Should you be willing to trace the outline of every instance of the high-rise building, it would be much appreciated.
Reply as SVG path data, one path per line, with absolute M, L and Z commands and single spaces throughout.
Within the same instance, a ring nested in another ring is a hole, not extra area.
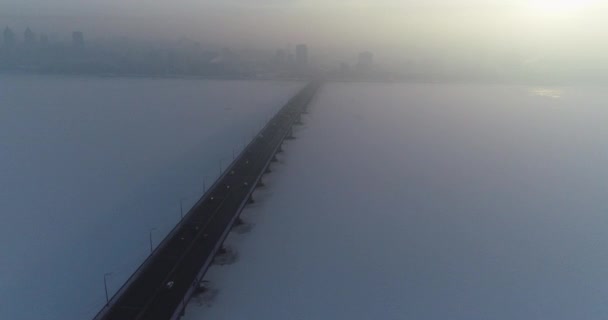
M 287 54 L 285 50 L 283 49 L 277 49 L 274 58 L 274 62 L 275 64 L 280 66 L 285 64 L 287 61 Z
M 76 31 L 72 33 L 72 44 L 74 48 L 79 49 L 84 49 L 85 45 L 85 42 L 83 33 L 79 31 Z
M 357 66 L 360 70 L 364 71 L 368 71 L 372 69 L 373 65 L 373 55 L 371 52 L 365 51 L 367 52 L 362 52 L 359 54 Z
M 343 62 L 341 63 L 340 64 L 339 71 L 340 75 L 345 76 L 349 74 L 350 72 L 350 67 L 348 63 Z
M 291 53 L 288 53 L 287 56 L 287 64 L 289 65 L 293 65 L 295 60 L 294 57 L 295 56 Z
M 34 45 L 36 41 L 36 37 L 29 27 L 25 29 L 24 36 L 24 41 L 25 45 L 29 46 Z
M 302 67 L 304 67 L 308 65 L 308 49 L 307 45 L 303 44 L 301 44 L 296 46 L 296 53 L 295 58 L 297 66 Z
M 40 37 L 40 43 L 43 45 L 47 45 L 49 41 L 48 36 L 45 34 L 41 34 Z
M 14 32 L 8 27 L 6 27 L 3 33 L 3 43 L 5 47 L 10 48 L 15 46 L 16 44 L 16 40 Z

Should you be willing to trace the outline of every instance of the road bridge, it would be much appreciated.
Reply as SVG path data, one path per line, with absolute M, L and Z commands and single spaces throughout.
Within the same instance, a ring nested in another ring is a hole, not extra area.
M 292 126 L 296 124 L 321 85 L 313 81 L 295 95 L 266 125 L 185 216 L 97 315 L 93 320 L 171 320 L 180 318 L 188 301 L 197 291 L 208 268 L 244 207 L 252 200 L 252 194 L 275 155 L 279 151 L 284 140 L 292 135 Z

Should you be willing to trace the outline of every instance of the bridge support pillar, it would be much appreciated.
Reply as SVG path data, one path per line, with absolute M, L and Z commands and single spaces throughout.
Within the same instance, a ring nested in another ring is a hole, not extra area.
M 302 119 L 301 118 L 301 114 L 298 114 L 295 122 L 295 125 L 303 125 Z
M 196 287 L 194 293 L 195 296 L 206 292 L 208 289 L 206 285 L 205 286 L 206 281 L 203 281 L 196 284 L 195 283 Z
M 235 226 L 240 226 L 245 224 L 245 222 L 239 217 L 235 220 L 234 225 Z
M 296 139 L 295 138 L 293 134 L 293 128 L 290 128 L 288 133 L 285 139 L 290 140 Z

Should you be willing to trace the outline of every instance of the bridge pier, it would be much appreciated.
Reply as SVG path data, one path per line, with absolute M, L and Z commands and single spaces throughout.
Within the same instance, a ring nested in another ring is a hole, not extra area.
M 195 283 L 196 287 L 194 291 L 195 296 L 196 295 L 199 295 L 206 292 L 208 289 L 208 287 L 204 284 L 208 282 L 206 281 L 200 281 L 202 282 Z
M 243 218 L 239 217 L 235 220 L 234 225 L 235 226 L 240 226 L 245 224 L 245 222 L 241 219 Z
M 303 123 L 301 117 L 301 113 L 297 115 L 297 118 L 295 122 L 294 121 L 294 125 L 303 125 Z
M 293 128 L 290 127 L 290 128 L 287 135 L 285 139 L 288 140 L 294 140 L 295 138 L 293 134 Z
M 301 114 L 306 111 L 306 104 L 321 85 L 312 83 L 303 89 L 288 102 L 253 139 L 247 146 L 242 157 L 235 158 L 232 164 L 221 168 L 229 170 L 209 190 L 205 189 L 203 197 L 188 213 L 184 213 L 182 221 L 161 241 L 156 250 L 118 291 L 106 306 L 95 316 L 94 320 L 133 319 L 164 320 L 176 320 L 185 314 L 186 304 L 192 296 L 201 294 L 212 295 L 217 290 L 204 284 L 203 277 L 216 256 L 223 254 L 237 258 L 236 253 L 221 246 L 233 227 L 244 223 L 238 216 L 246 205 L 256 203 L 252 195 L 256 187 L 265 186 L 261 179 L 264 174 L 271 173 L 270 163 L 277 160 L 277 153 L 283 152 L 282 144 L 285 139 L 290 140 L 295 139 L 292 124 L 302 123 Z M 183 242 L 185 233 L 194 233 L 195 237 L 185 246 Z M 166 257 L 178 258 L 168 267 Z M 171 294 L 156 294 L 162 290 L 171 290 Z M 230 257 L 225 257 L 224 263 L 230 263 Z

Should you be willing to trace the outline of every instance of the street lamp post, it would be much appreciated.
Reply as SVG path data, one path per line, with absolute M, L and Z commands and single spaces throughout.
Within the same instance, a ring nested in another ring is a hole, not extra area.
M 184 215 L 183 208 L 183 201 L 187 199 L 185 198 L 180 198 L 180 211 L 181 219 L 183 220 Z
M 208 178 L 209 178 L 208 176 L 204 176 L 203 179 L 203 193 L 206 193 L 207 189 L 206 184 Z
M 107 277 L 112 275 L 111 271 L 110 273 L 105 273 L 104 276 L 104 285 L 106 300 L 106 306 L 110 305 L 109 304 L 109 298 L 107 286 Z
M 150 249 L 150 253 L 154 252 L 153 251 L 152 233 L 152 232 L 158 229 L 154 228 L 152 228 L 149 232 L 149 239 Z
M 223 171 L 222 164 L 222 163 L 224 159 L 222 157 L 219 161 L 219 170 L 220 168 L 219 175 L 221 176 Z

